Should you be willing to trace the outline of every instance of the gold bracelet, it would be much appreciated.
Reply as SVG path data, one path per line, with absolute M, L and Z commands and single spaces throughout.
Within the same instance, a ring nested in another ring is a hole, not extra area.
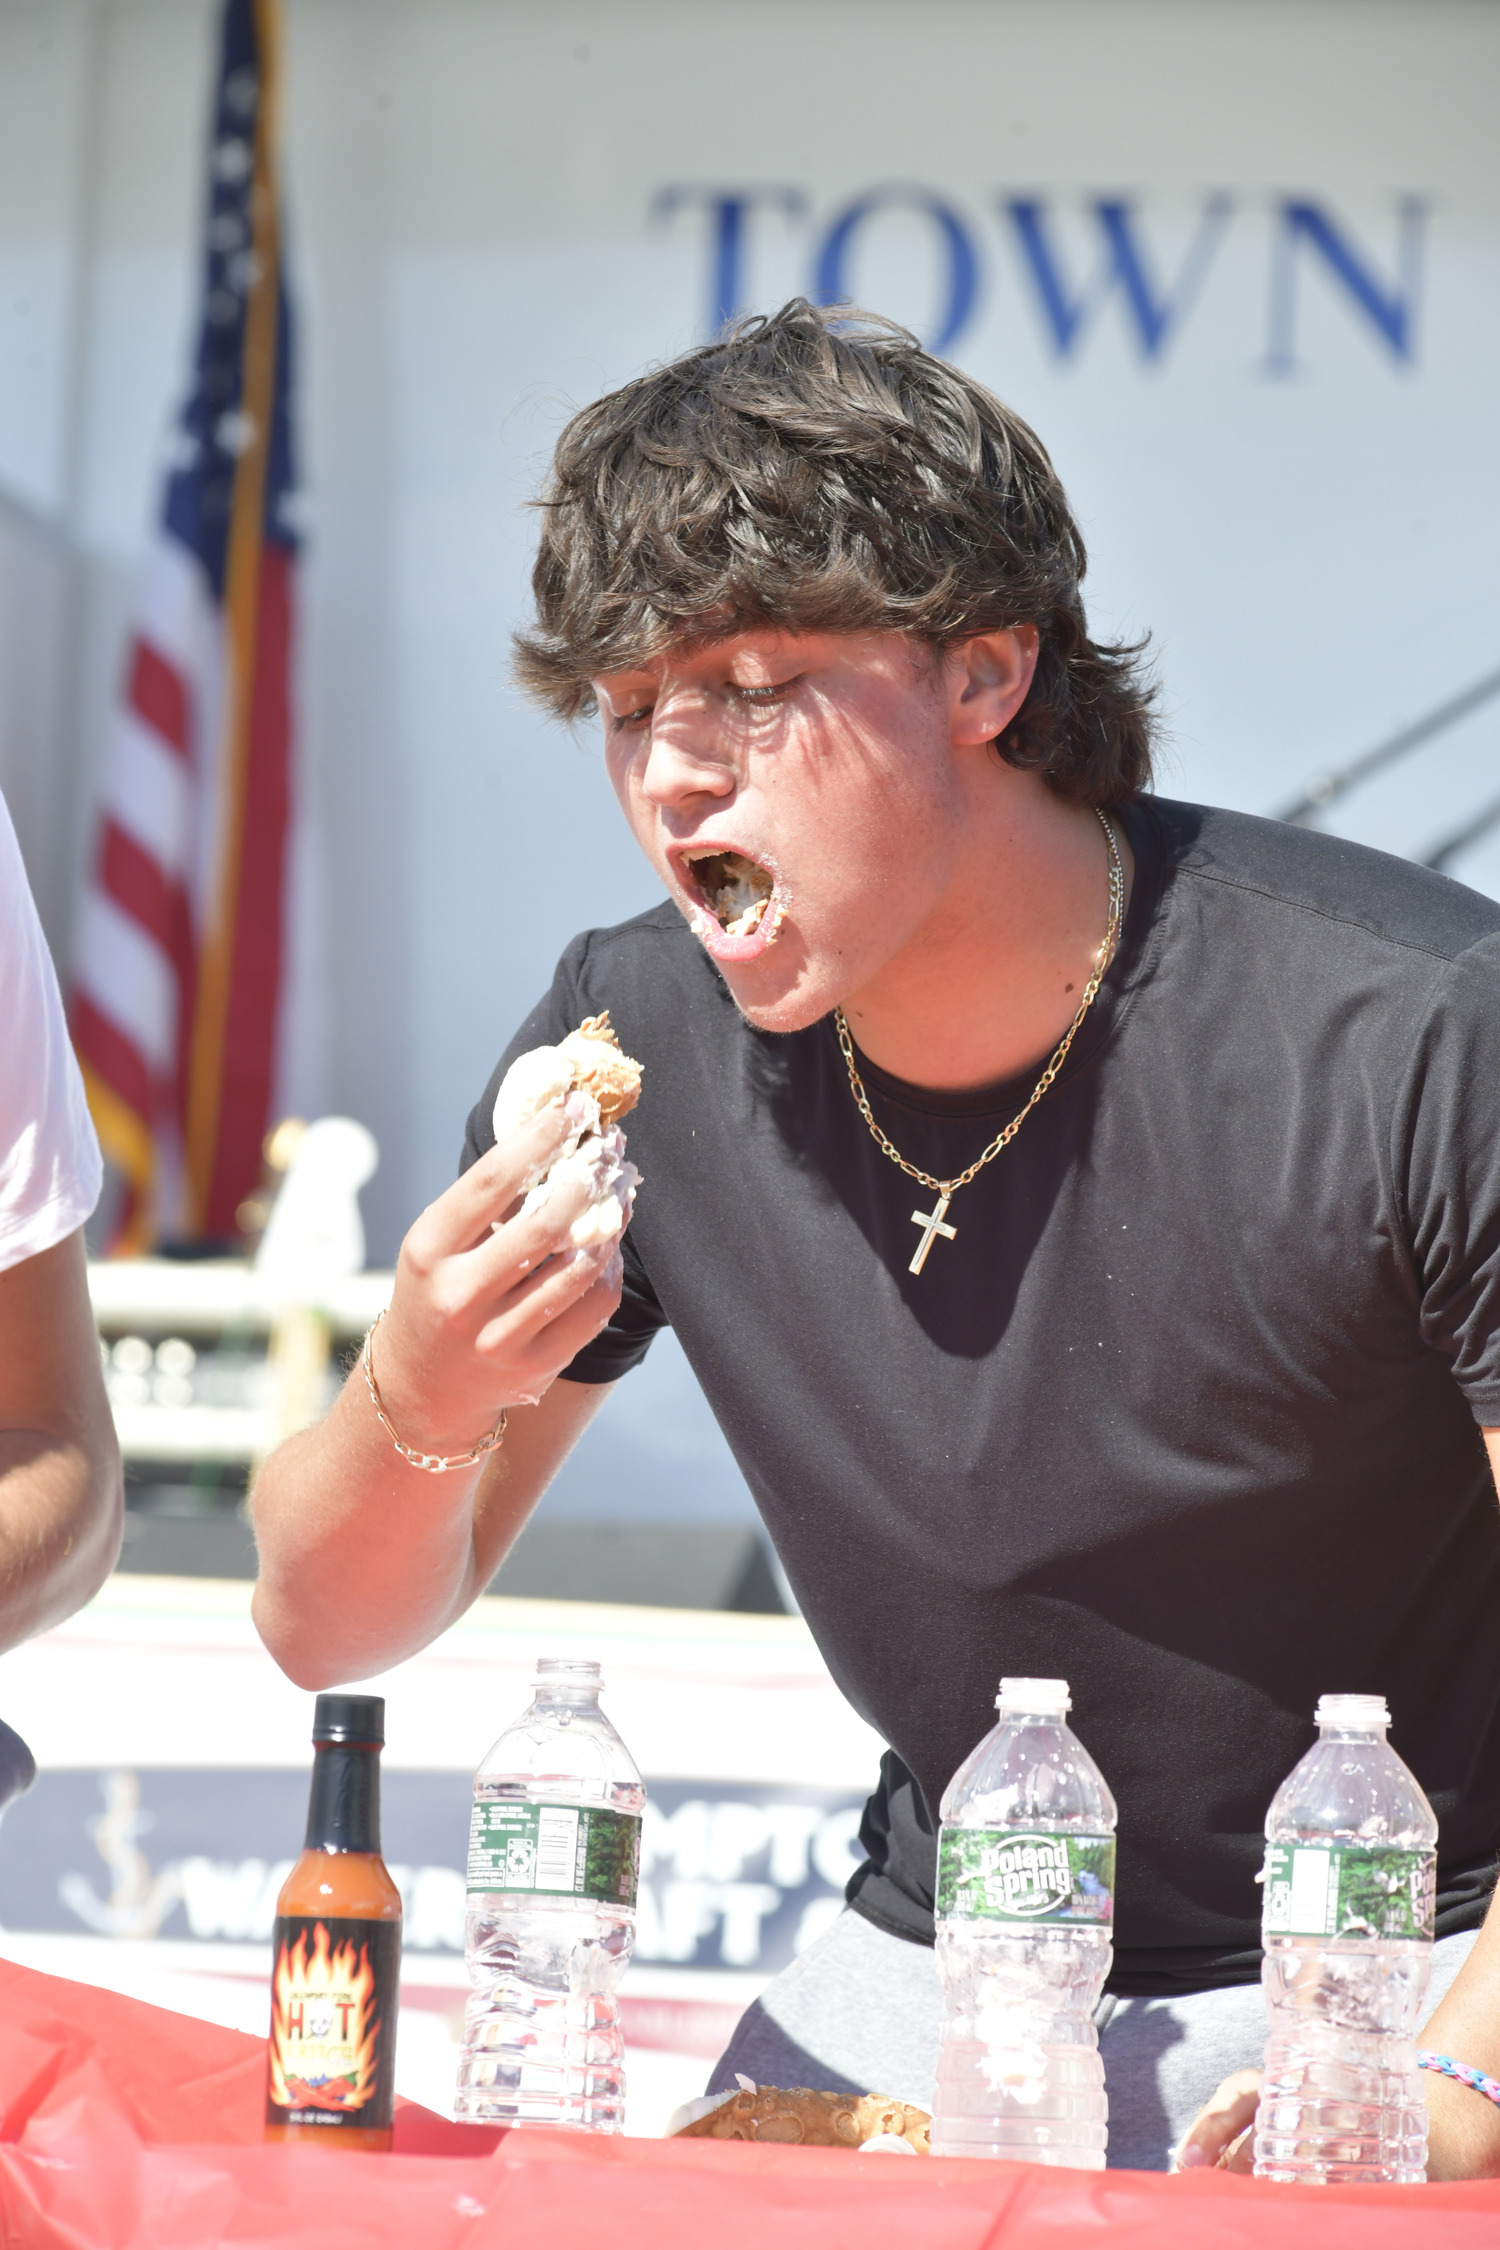
M 367 1333 L 362 1352 L 362 1367 L 367 1388 L 378 1420 L 391 1439 L 396 1451 L 412 1467 L 435 1474 L 476 1465 L 503 1441 L 509 1411 L 502 1408 L 497 1425 L 471 1449 L 457 1456 L 442 1456 L 421 1452 L 406 1445 L 397 1434 L 386 1413 L 376 1385 L 372 1367 L 371 1345 L 374 1332 L 386 1315 L 382 1310 Z

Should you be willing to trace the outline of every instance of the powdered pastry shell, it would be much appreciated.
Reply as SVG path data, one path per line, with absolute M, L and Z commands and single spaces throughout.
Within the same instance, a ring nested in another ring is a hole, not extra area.
M 572 1178 L 585 1188 L 589 1201 L 570 1227 L 571 1242 L 578 1250 L 603 1250 L 618 1238 L 628 1220 L 641 1174 L 626 1158 L 624 1137 L 616 1123 L 638 1100 L 642 1066 L 622 1053 L 606 1012 L 589 1019 L 557 1045 L 532 1049 L 513 1060 L 497 1093 L 493 1110 L 493 1129 L 497 1144 L 521 1128 L 553 1101 L 564 1100 L 571 1131 L 545 1174 L 532 1179 L 522 1207 L 523 1216 L 544 1204 L 552 1190 Z
M 677 2136 L 856 2149 L 878 2136 L 891 2135 L 905 2142 L 915 2153 L 929 2154 L 929 2114 L 917 2108 L 879 2095 L 848 2095 L 802 2088 L 790 2090 L 761 2086 L 752 2091 L 743 2088 L 679 2129 Z
M 643 1066 L 622 1053 L 606 1012 L 591 1018 L 557 1045 L 528 1050 L 511 1062 L 495 1098 L 492 1123 L 497 1142 L 521 1128 L 551 1102 L 575 1093 L 584 1097 L 583 1132 L 609 1128 L 634 1107 L 639 1097 Z

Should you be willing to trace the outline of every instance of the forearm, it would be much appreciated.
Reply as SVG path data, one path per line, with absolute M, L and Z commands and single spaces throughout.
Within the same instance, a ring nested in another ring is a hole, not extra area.
M 478 1161 L 419 1217 L 402 1245 L 389 1309 L 366 1348 L 386 1419 L 407 1445 L 447 1458 L 468 1453 L 508 1407 L 506 1441 L 482 1466 L 432 1473 L 410 1466 L 377 1413 L 364 1368 L 356 1368 L 325 1421 L 277 1449 L 256 1480 L 251 1509 L 261 1561 L 252 1614 L 265 1643 L 290 1678 L 311 1689 L 368 1677 L 431 1642 L 479 1594 L 604 1393 L 555 1379 L 609 1319 L 619 1301 L 622 1271 L 615 1243 L 576 1251 L 569 1231 L 589 1200 L 587 1182 L 568 1180 L 528 1211 L 523 1198 L 568 1140 L 573 1120 L 556 1102 Z
M 61 1437 L 39 1430 L 0 1431 L 0 1649 L 8 1649 L 73 1613 L 97 1591 L 118 1558 L 122 1519 L 121 1471 L 112 1431 L 106 1427 L 85 1436 Z
M 94 1594 L 118 1558 L 123 1496 L 119 1451 L 101 1372 L 98 1339 L 90 1306 L 81 1231 L 46 1251 L 0 1272 L 0 1648 L 7 1648 L 69 1615 Z
M 407 1466 L 379 1426 L 357 1370 L 325 1420 L 285 1442 L 264 1464 L 254 1482 L 249 1506 L 259 1554 L 259 1576 L 253 1599 L 254 1621 L 273 1657 L 297 1684 L 310 1689 L 368 1676 L 426 1644 L 460 1612 L 473 1595 L 473 1498 L 479 1470 L 433 1475 Z
M 556 1383 L 538 1407 L 512 1407 L 504 1444 L 481 1471 L 423 1472 L 406 1465 L 374 1415 L 358 1369 L 324 1422 L 284 1444 L 265 1464 L 255 1483 L 250 1506 L 261 1560 L 252 1611 L 263 1640 L 284 1671 L 309 1690 L 370 1676 L 427 1645 L 482 1592 L 602 1397 L 604 1387 Z
M 1498 1891 L 1464 1966 L 1420 2035 L 1420 2044 L 1500 2079 L 1500 1895 Z M 1500 2108 L 1467 2086 L 1436 2073 L 1424 2073 L 1430 2122 L 1428 2179 L 1449 2180 L 1500 2176 Z M 1496 1480 L 1500 1485 L 1500 1429 L 1487 1427 L 1482 1432 Z
M 1487 1918 L 1460 1973 L 1420 2035 L 1420 2045 L 1469 2065 L 1500 2080 L 1500 1906 L 1493 1899 Z M 1423 2073 L 1430 2120 L 1428 2179 L 1451 2180 L 1500 2176 L 1500 2107 L 1469 2087 L 1436 2073 Z

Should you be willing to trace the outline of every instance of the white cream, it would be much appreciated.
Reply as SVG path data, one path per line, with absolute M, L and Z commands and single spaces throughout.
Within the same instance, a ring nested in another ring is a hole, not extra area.
M 696 2097 L 678 2107 L 672 2114 L 665 2128 L 664 2137 L 671 2137 L 734 2099 L 738 2090 L 734 2088 L 718 2094 Z
M 521 1215 L 525 1216 L 545 1202 L 556 1188 L 575 1182 L 586 1188 L 590 1203 L 573 1222 L 569 1236 L 576 1248 L 592 1248 L 608 1242 L 620 1234 L 629 1216 L 641 1174 L 626 1158 L 624 1134 L 616 1127 L 582 1139 L 573 1152 L 555 1161 L 546 1178 L 533 1187 L 523 1203 Z
M 494 1136 L 497 1142 L 526 1124 L 551 1102 L 565 1097 L 573 1086 L 573 1062 L 560 1047 L 547 1046 L 528 1051 L 517 1058 L 508 1069 L 496 1097 L 493 1113 Z
M 544 1176 L 528 1182 L 521 1216 L 531 1214 L 547 1199 L 553 1188 L 574 1180 L 587 1190 L 589 1202 L 570 1227 L 570 1240 L 577 1249 L 599 1248 L 620 1236 L 630 1213 L 641 1174 L 626 1158 L 624 1134 L 615 1126 L 601 1132 L 599 1105 L 591 1094 L 573 1089 L 575 1060 L 589 1062 L 588 1048 L 598 1044 L 573 1033 L 558 1046 L 537 1048 L 517 1057 L 507 1071 L 494 1101 L 493 1122 L 496 1141 L 520 1129 L 553 1101 L 566 1098 L 573 1129 Z

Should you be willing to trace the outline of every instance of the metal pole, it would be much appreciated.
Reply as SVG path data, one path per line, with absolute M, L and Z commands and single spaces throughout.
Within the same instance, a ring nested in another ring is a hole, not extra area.
M 1365 779 L 1453 725 L 1500 693 L 1499 669 L 1342 768 L 1315 777 L 1302 796 L 1273 816 L 1291 824 L 1303 824 Z

